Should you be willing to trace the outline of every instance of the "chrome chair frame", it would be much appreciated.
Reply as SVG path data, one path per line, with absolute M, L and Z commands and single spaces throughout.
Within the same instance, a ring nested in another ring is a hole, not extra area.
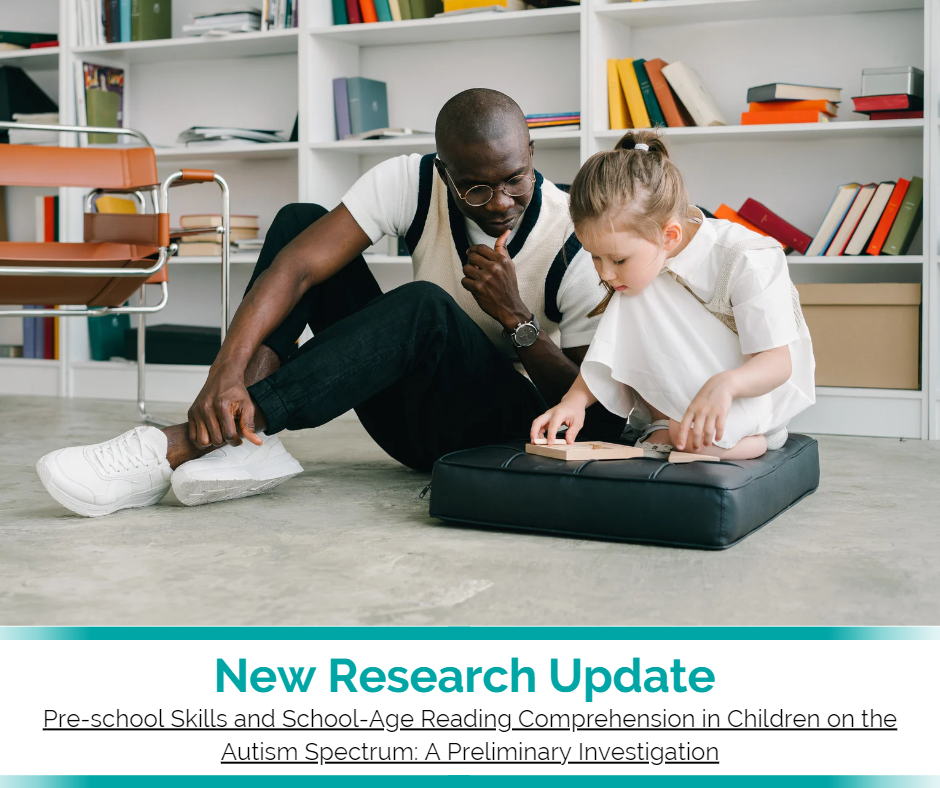
M 143 279 L 136 306 L 67 309 L 0 310 L 0 317 L 91 317 L 118 314 L 138 314 L 137 352 L 138 412 L 143 422 L 159 426 L 169 426 L 174 422 L 150 415 L 146 405 L 146 315 L 161 311 L 168 303 L 168 282 L 161 282 L 161 299 L 158 304 L 147 306 L 145 293 L 146 279 L 160 272 L 177 249 L 177 244 L 172 241 L 167 247 L 159 247 L 158 260 L 147 269 L 62 267 L 0 266 L 0 276 L 120 277 Z M 213 180 L 220 187 L 222 199 L 222 224 L 218 226 L 171 232 L 172 237 L 200 234 L 215 233 L 222 235 L 221 278 L 221 340 L 225 339 L 230 318 L 230 191 L 227 182 L 218 173 L 213 173 Z M 137 130 L 103 127 L 34 124 L 0 121 L 0 129 L 25 129 L 55 132 L 108 133 L 137 137 L 146 148 L 151 146 L 145 135 Z M 184 178 L 183 172 L 179 170 L 170 175 L 157 187 L 151 188 L 150 193 L 154 213 L 168 213 L 169 188 Z M 85 213 L 89 212 L 97 196 L 108 193 L 119 193 L 104 189 L 93 189 L 84 198 Z M 145 213 L 145 199 L 141 190 L 130 193 L 136 198 L 142 213 Z

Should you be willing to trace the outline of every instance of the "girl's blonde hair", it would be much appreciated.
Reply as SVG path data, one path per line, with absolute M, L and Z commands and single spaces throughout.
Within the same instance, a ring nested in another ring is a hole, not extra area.
M 622 137 L 613 150 L 600 152 L 590 157 L 577 173 L 570 190 L 570 213 L 575 226 L 607 218 L 618 229 L 626 229 L 655 244 L 662 244 L 664 226 L 672 219 L 698 220 L 690 208 L 688 194 L 682 175 L 669 158 L 668 151 L 659 134 L 652 130 L 630 130 Z M 615 291 L 605 282 L 601 282 L 607 291 L 606 298 L 588 315 L 592 317 L 604 312 Z M 647 145 L 649 150 L 636 149 L 636 145 Z

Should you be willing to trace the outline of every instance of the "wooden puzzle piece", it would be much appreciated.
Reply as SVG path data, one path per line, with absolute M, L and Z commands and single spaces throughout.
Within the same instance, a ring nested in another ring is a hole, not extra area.
M 643 456 L 643 450 L 633 447 L 603 442 L 577 442 L 569 445 L 562 439 L 549 447 L 545 438 L 538 438 L 534 444 L 530 443 L 526 445 L 526 452 L 530 454 L 568 461 L 609 460 L 617 460 L 634 458 Z
M 721 461 L 717 456 L 705 455 L 675 451 L 672 451 L 669 456 L 668 461 L 675 464 L 697 462 L 697 461 L 716 462 Z

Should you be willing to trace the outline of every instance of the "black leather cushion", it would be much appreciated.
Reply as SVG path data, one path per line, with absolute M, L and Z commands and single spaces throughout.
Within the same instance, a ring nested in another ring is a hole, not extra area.
M 673 464 L 646 458 L 617 461 L 567 462 L 526 454 L 523 441 L 454 452 L 439 459 L 433 470 L 429 514 L 443 520 L 482 526 L 529 530 L 574 536 L 719 550 L 733 545 L 818 488 L 819 478 L 818 445 L 811 437 L 792 434 L 784 447 L 754 460 Z

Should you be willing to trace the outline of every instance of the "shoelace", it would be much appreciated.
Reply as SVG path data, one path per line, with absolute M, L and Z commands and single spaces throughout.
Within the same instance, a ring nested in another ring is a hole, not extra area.
M 133 433 L 123 435 L 94 448 L 93 453 L 104 473 L 118 473 L 140 467 L 148 467 L 154 465 L 157 458 L 154 453 L 149 457 L 144 456 L 144 445 L 136 428 Z M 138 446 L 136 450 L 131 447 L 129 440 L 131 436 L 136 438 Z

